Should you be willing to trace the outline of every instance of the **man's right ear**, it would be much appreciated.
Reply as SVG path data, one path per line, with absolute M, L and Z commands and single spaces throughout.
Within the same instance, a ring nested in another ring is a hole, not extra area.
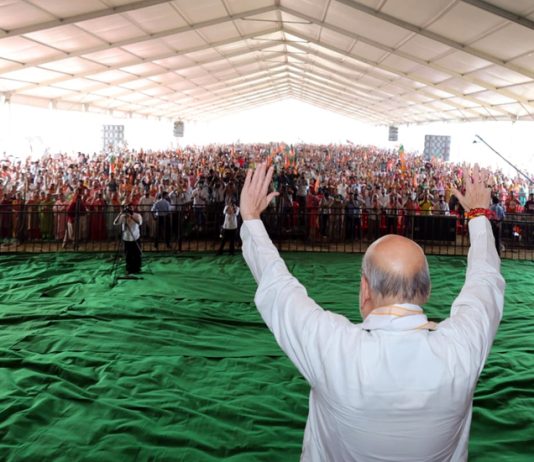
M 368 282 L 365 276 L 363 274 L 361 277 L 360 286 L 360 290 L 361 294 L 360 296 L 362 301 L 366 301 L 370 299 L 370 287 Z
M 369 284 L 365 276 L 363 275 L 361 276 L 360 287 L 359 301 L 360 307 L 360 311 L 363 319 L 365 319 L 370 312 L 374 309 L 373 302 L 371 296 L 371 292 Z

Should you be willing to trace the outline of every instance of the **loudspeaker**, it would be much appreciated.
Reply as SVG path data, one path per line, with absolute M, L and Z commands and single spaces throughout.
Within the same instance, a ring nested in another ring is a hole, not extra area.
M 413 239 L 417 241 L 439 241 L 456 242 L 456 224 L 457 218 L 453 216 L 425 215 L 413 217 L 414 222 L 413 235 Z
M 398 141 L 398 127 L 394 126 L 389 126 L 389 135 L 388 140 L 391 141 Z
M 173 133 L 175 137 L 183 137 L 184 133 L 184 125 L 183 121 L 175 121 L 174 124 L 174 128 Z

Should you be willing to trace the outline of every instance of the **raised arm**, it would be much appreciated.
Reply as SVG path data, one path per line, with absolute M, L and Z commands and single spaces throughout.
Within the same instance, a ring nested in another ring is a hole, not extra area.
M 451 317 L 442 324 L 444 329 L 451 328 L 461 337 L 461 342 L 466 343 L 473 354 L 472 359 L 479 361 L 479 373 L 488 355 L 503 312 L 505 282 L 500 273 L 500 259 L 496 251 L 490 224 L 487 215 L 490 200 L 489 175 L 487 171 L 482 170 L 476 165 L 471 176 L 467 170 L 464 171 L 465 195 L 456 189 L 452 190 L 466 211 L 476 216 L 469 221 L 470 240 L 471 244 L 468 257 L 465 283 L 459 295 L 454 302 L 451 309 Z
M 261 164 L 254 173 L 250 168 L 247 172 L 240 198 L 240 206 L 241 216 L 245 223 L 256 228 L 263 228 L 262 222 L 254 223 L 255 219 L 259 221 L 261 213 L 266 209 L 272 199 L 280 194 L 277 192 L 268 192 L 274 170 L 272 166 L 267 170 L 266 164 Z M 250 255 L 244 253 L 245 259 L 257 283 L 260 282 L 263 270 L 273 258 L 280 258 L 278 252 L 274 247 L 268 251 L 263 255 L 252 255 L 256 258 L 246 258 Z M 268 238 L 266 231 L 264 235 Z
M 274 192 L 268 193 L 269 186 L 273 171 L 272 166 L 268 171 L 263 163 L 254 174 L 248 171 L 241 195 L 241 212 L 244 222 L 241 231 L 243 243 L 243 255 L 258 285 L 255 300 L 256 305 L 263 319 L 274 335 L 279 345 L 308 381 L 313 384 L 320 380 L 327 364 L 320 359 L 330 340 L 339 338 L 338 331 L 351 324 L 346 318 L 323 310 L 309 297 L 305 288 L 289 272 L 284 262 L 269 237 L 259 217 L 261 213 L 278 193 Z

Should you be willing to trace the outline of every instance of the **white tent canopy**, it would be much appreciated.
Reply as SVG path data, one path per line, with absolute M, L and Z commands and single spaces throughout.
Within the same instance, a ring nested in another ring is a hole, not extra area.
M 0 0 L 0 101 L 119 115 L 144 115 L 184 121 L 201 120 L 287 98 L 294 98 L 364 122 L 383 124 L 423 123 L 437 121 L 508 120 L 534 120 L 534 1 L 528 0 L 305 0 Z

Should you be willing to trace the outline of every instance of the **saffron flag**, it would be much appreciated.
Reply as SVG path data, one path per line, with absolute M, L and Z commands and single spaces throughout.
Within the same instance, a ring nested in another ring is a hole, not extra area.
M 401 164 L 401 171 L 404 172 L 406 171 L 406 160 L 404 148 L 402 144 L 401 144 L 399 148 L 399 157 Z

